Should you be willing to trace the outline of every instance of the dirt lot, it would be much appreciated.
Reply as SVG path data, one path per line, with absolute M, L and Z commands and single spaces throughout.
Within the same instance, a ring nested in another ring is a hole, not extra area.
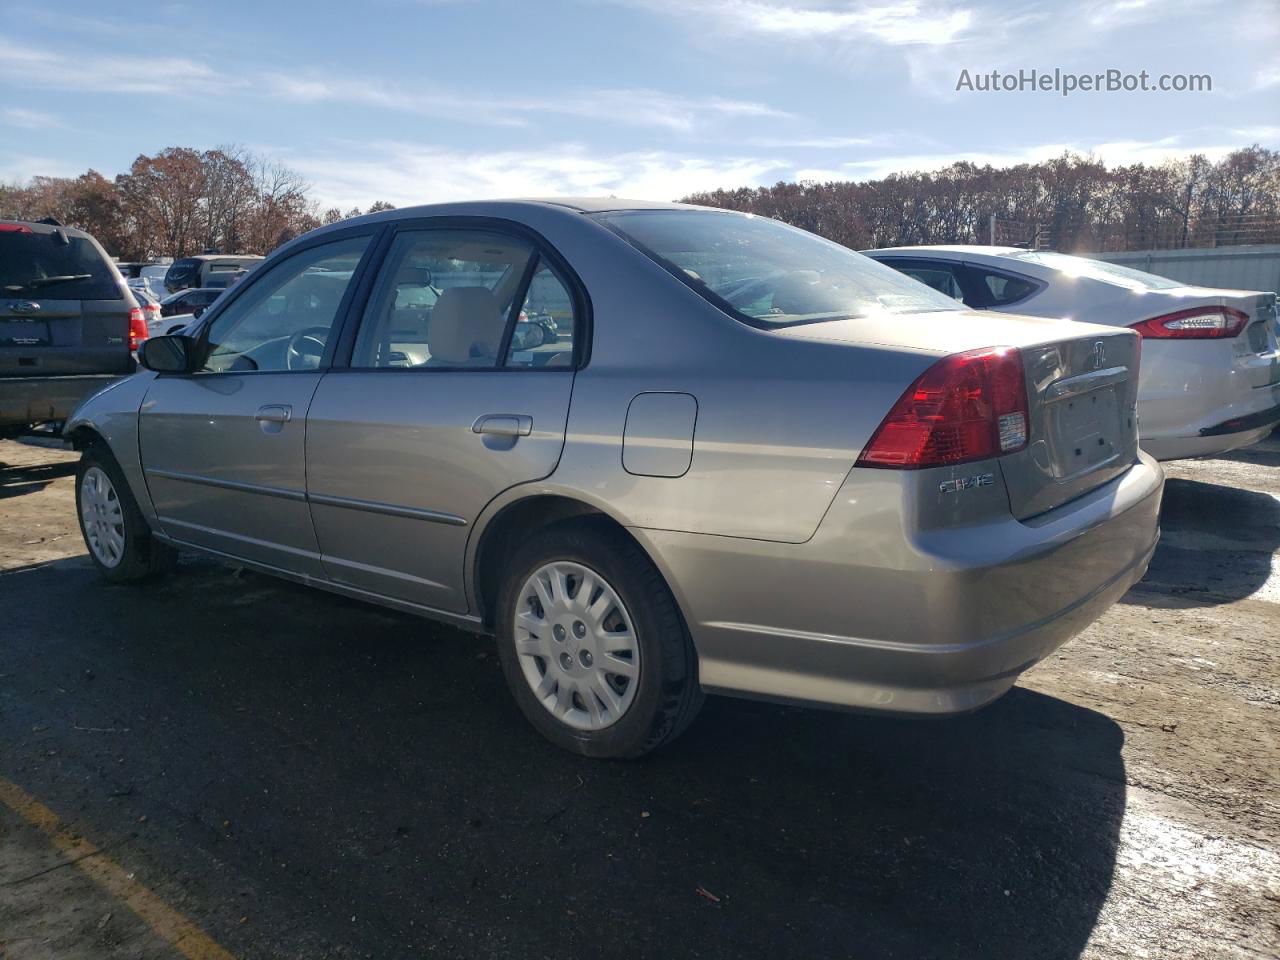
M 201 560 L 186 560 L 174 578 L 142 588 L 107 588 L 93 574 L 74 524 L 71 453 L 0 442 L 0 958 L 124 957 L 923 957 L 1260 958 L 1280 954 L 1280 471 L 1280 437 L 1225 459 L 1171 465 L 1162 543 L 1147 579 L 1102 619 L 984 712 L 947 722 L 880 719 L 713 698 L 688 736 L 642 763 L 598 763 L 564 755 L 539 740 L 509 702 L 489 641 Z

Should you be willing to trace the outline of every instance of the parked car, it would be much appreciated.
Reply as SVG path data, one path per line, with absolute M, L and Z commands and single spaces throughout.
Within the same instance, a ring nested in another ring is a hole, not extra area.
M 53 222 L 0 221 L 0 435 L 15 435 L 37 424 L 64 420 L 86 395 L 135 370 L 133 351 L 147 335 L 143 312 L 100 245 L 87 233 Z
M 179 314 L 192 313 L 198 309 L 206 308 L 216 300 L 224 290 L 220 288 L 190 288 L 167 296 L 160 301 L 161 316 L 167 317 Z
M 148 331 L 148 335 L 154 335 L 153 327 L 159 324 L 162 318 L 162 310 L 160 300 L 145 289 L 131 287 L 130 290 L 143 313 L 143 318 Z
M 141 355 L 146 371 L 82 406 L 67 428 L 82 454 L 77 483 L 80 523 L 94 563 L 109 581 L 137 580 L 169 567 L 178 548 L 234 558 L 245 566 L 495 636 L 506 680 L 526 718 L 555 744 L 591 756 L 637 756 L 673 738 L 693 719 L 705 691 L 913 714 L 966 712 L 1000 697 L 1020 674 L 1100 615 L 1143 574 L 1155 545 L 1163 472 L 1137 445 L 1135 406 L 1139 337 L 1131 330 L 975 312 L 849 250 L 769 219 L 694 207 L 607 200 L 463 202 L 370 214 L 311 232 L 281 248 L 180 336 L 149 339 Z M 524 351 L 509 346 L 519 313 L 546 313 L 549 288 L 572 307 L 553 348 Z M 428 274 L 439 298 L 399 296 Z M 1105 379 L 1094 368 L 1099 346 L 1107 358 Z
M 865 253 L 974 308 L 1048 317 L 1064 317 L 1132 329 L 1143 336 L 1143 359 L 1139 397 L 1140 445 L 1159 460 L 1216 455 L 1262 440 L 1280 420 L 1280 353 L 1277 349 L 1276 295 L 1264 292 L 1200 288 L 1119 265 L 1052 252 L 1000 247 L 926 246 L 872 250 Z M 1110 360 L 1099 357 L 1099 368 L 1110 368 Z
M 176 259 L 166 272 L 164 282 L 168 293 L 175 293 L 185 289 L 227 285 L 225 274 L 240 274 L 252 269 L 264 259 L 259 255 L 246 255 L 203 254 L 198 256 Z

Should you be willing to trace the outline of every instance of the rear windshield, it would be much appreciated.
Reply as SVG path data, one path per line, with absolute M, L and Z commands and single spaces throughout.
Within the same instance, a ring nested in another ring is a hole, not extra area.
M 1012 258 L 1037 263 L 1072 276 L 1082 276 L 1131 288 L 1157 290 L 1184 287 L 1185 283 L 1108 262 L 1047 251 L 1028 251 L 1007 254 Z
M 675 210 L 611 212 L 596 217 L 730 315 L 756 326 L 773 327 L 866 316 L 960 309 L 955 301 L 902 274 L 842 246 L 771 219 L 730 212 Z
M 90 240 L 52 232 L 0 232 L 0 297 L 46 297 L 52 299 L 119 299 L 123 296 L 120 290 L 116 272 Z

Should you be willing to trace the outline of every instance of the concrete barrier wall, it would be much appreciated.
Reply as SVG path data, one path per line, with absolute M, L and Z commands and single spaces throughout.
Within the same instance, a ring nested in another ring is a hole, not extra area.
M 1081 255 L 1130 267 L 1191 284 L 1222 288 L 1269 291 L 1280 291 L 1280 244 L 1209 248 L 1091 253 Z

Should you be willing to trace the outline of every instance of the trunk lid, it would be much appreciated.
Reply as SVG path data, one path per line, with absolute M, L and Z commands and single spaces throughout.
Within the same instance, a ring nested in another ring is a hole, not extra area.
M 1046 512 L 1118 477 L 1136 461 L 1138 446 L 1136 405 L 1141 338 L 1129 329 L 1066 320 L 982 311 L 946 311 L 802 324 L 776 331 L 780 335 L 797 338 L 884 345 L 938 357 L 980 348 L 1006 346 L 1018 349 L 1023 359 L 1028 395 L 1028 446 L 998 458 L 1013 515 L 1022 520 Z
M 1021 520 L 1041 514 L 1103 485 L 1126 471 L 1137 457 L 1138 437 L 1136 406 L 1141 338 L 1129 331 L 1097 326 L 1094 333 L 1021 348 L 1028 389 L 1028 444 L 1023 450 L 1001 457 L 1000 464 L 1013 514 Z

